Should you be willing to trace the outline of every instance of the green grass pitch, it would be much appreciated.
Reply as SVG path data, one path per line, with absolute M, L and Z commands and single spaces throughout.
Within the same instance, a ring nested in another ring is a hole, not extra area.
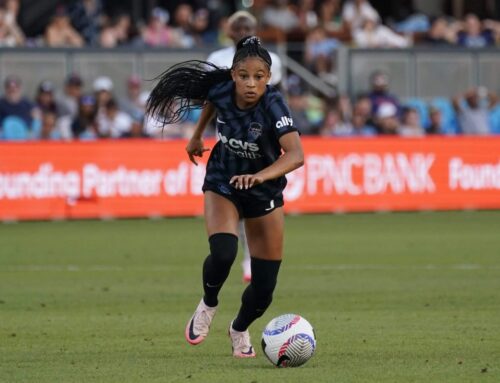
M 500 382 L 500 212 L 466 212 L 289 216 L 286 220 L 285 256 L 272 306 L 250 329 L 258 354 L 255 360 L 232 359 L 227 327 L 237 310 L 243 288 L 239 256 L 220 297 L 221 303 L 209 336 L 203 344 L 191 347 L 184 339 L 184 327 L 201 297 L 201 265 L 208 249 L 203 220 L 198 218 L 186 219 L 55 222 L 35 222 L 0 225 L 0 382 L 107 382 L 259 382 Z M 269 363 L 260 349 L 260 332 L 272 317 L 288 312 L 300 313 L 314 325 L 317 335 L 317 352 L 306 365 L 294 369 L 277 369 Z

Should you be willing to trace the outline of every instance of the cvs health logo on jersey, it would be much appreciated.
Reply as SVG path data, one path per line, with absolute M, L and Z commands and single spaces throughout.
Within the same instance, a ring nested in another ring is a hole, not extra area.
M 243 158 L 252 159 L 256 159 L 262 157 L 262 155 L 258 153 L 259 147 L 257 143 L 252 143 L 239 139 L 233 138 L 229 138 L 218 132 L 218 136 L 220 140 L 225 146 L 229 150 L 238 156 Z
M 276 122 L 276 128 L 279 129 L 286 126 L 293 126 L 293 119 L 290 117 L 286 116 L 282 116 L 279 121 Z

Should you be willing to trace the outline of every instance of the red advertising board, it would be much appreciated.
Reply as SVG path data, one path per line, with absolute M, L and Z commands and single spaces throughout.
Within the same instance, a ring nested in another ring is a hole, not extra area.
M 184 216 L 201 215 L 203 211 L 201 187 L 204 175 L 204 162 L 197 167 L 190 163 L 184 150 L 186 141 L 125 140 L 121 141 L 102 141 L 89 142 L 46 142 L 0 143 L 0 220 L 52 219 L 160 216 Z M 287 176 L 289 183 L 285 191 L 286 211 L 297 213 L 399 210 L 496 209 L 500 208 L 500 137 L 433 137 L 418 139 L 388 138 L 362 139 L 333 139 L 305 137 L 303 141 L 306 158 L 304 166 Z M 207 141 L 208 146 L 213 145 L 215 141 Z

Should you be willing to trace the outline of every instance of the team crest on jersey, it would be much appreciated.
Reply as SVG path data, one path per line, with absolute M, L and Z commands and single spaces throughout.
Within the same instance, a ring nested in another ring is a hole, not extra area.
M 249 136 L 255 140 L 259 137 L 261 136 L 263 129 L 261 124 L 257 122 L 251 122 L 248 131 Z

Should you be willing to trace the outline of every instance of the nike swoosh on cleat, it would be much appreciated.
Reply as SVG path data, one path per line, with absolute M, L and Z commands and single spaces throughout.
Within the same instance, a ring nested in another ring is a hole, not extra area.
M 189 328 L 189 337 L 191 340 L 195 340 L 200 336 L 195 334 L 194 334 L 193 330 L 194 320 L 191 320 L 191 322 Z
M 250 346 L 249 351 L 245 352 L 242 351 L 241 353 L 245 355 L 249 355 L 253 354 L 253 347 L 251 347 Z

